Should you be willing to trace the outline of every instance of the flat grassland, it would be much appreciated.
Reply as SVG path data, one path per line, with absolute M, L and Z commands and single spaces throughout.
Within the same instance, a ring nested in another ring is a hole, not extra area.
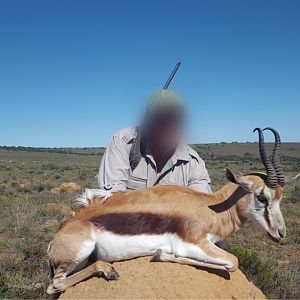
M 0 216 L 0 298 L 47 298 L 45 291 L 49 282 L 46 259 L 46 252 L 47 246 L 58 226 L 60 220 L 64 218 L 69 208 L 75 209 L 74 198 L 76 193 L 65 191 L 54 194 L 49 191 L 64 182 L 75 182 L 82 187 L 96 188 L 99 162 L 104 151 L 104 148 L 42 148 L 0 147 L 0 199 L 1 203 Z M 286 187 L 282 204 L 282 209 L 286 222 L 288 233 L 287 237 L 282 244 L 276 244 L 265 237 L 263 233 L 251 224 L 247 224 L 227 241 L 226 249 L 239 257 L 240 267 L 248 277 L 252 281 L 270 298 L 300 298 L 300 180 Z M 205 144 L 193 145 L 194 148 L 206 162 L 213 184 L 213 190 L 217 190 L 226 180 L 223 170 L 228 167 L 237 172 L 244 173 L 264 170 L 258 158 L 258 145 L 254 143 L 222 143 L 220 144 Z M 292 176 L 300 172 L 300 143 L 283 143 L 282 148 L 282 159 L 286 175 Z M 55 210 L 49 209 L 49 203 L 57 203 L 61 209 Z M 272 145 L 268 145 L 269 152 Z

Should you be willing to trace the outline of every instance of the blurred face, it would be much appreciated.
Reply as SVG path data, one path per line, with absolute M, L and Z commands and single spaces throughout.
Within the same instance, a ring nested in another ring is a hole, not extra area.
M 163 148 L 166 151 L 171 151 L 176 149 L 182 138 L 183 133 L 184 121 L 183 111 L 169 111 L 167 112 L 161 112 L 153 114 L 149 117 L 148 126 L 148 130 L 151 146 Z

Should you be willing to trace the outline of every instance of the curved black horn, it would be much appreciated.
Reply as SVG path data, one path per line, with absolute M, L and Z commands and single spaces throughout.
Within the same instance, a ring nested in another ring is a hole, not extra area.
M 267 156 L 265 148 L 264 138 L 263 131 L 259 128 L 255 128 L 253 131 L 253 132 L 258 131 L 259 135 L 259 151 L 262 163 L 264 164 L 267 173 L 266 184 L 267 186 L 271 188 L 276 188 L 276 187 L 278 184 L 277 176 L 274 168 L 271 162 Z
M 285 185 L 285 181 L 283 169 L 281 163 L 280 157 L 280 153 L 281 141 L 279 133 L 273 128 L 267 127 L 268 128 L 264 128 L 263 131 L 267 130 L 271 131 L 274 135 L 275 139 L 275 142 L 273 150 L 272 158 L 271 160 L 277 176 L 278 182 L 279 185 L 283 187 Z

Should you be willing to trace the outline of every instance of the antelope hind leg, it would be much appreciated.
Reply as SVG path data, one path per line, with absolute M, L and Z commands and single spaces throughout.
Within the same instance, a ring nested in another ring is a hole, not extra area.
M 117 280 L 119 276 L 111 264 L 101 261 L 97 261 L 92 264 L 76 273 L 72 275 L 67 277 L 63 275 L 53 279 L 53 283 L 48 286 L 47 293 L 52 294 L 62 292 L 74 285 L 94 275 L 99 274 L 103 274 L 106 280 Z

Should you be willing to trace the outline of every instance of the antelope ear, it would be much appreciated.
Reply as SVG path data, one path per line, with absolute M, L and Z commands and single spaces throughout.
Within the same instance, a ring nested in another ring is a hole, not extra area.
M 225 173 L 228 180 L 233 183 L 240 185 L 244 190 L 248 192 L 252 192 L 254 190 L 252 189 L 253 183 L 244 176 L 239 176 L 235 174 L 229 169 L 227 168 Z

